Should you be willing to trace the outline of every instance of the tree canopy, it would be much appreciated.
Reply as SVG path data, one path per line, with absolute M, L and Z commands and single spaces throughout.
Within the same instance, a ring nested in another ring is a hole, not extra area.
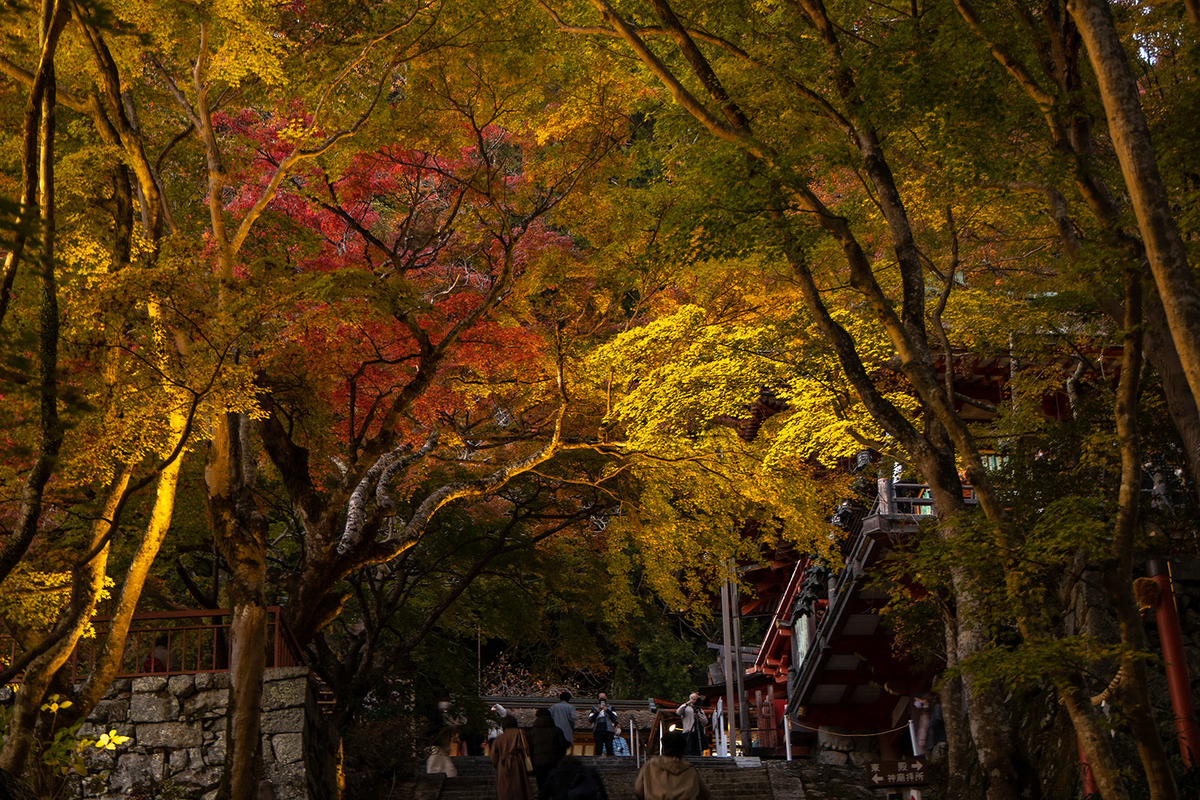
M 1179 796 L 1156 722 L 1146 704 L 1146 644 L 1131 586 L 1135 555 L 1169 551 L 1194 520 L 1200 488 L 1200 296 L 1196 287 L 1197 211 L 1196 4 L 919 0 L 902 7 L 848 0 L 732 2 L 160 2 L 42 0 L 7 10 L 0 47 L 0 243 L 5 255 L 0 297 L 0 620 L 22 654 L 0 668 L 0 683 L 22 673 L 0 766 L 21 773 L 68 658 L 103 601 L 113 617 L 98 661 L 68 713 L 86 717 L 114 678 L 135 609 L 153 607 L 232 608 L 230 741 L 222 797 L 250 797 L 261 770 L 258 739 L 268 605 L 279 605 L 308 662 L 336 696 L 338 721 L 351 726 L 388 685 L 472 684 L 469 649 L 514 650 L 534 676 L 682 692 L 663 658 L 698 663 L 689 629 L 703 630 L 729 566 L 787 552 L 839 564 L 836 506 L 871 501 L 846 465 L 860 454 L 928 483 L 938 519 L 890 562 L 902 631 L 936 642 L 949 703 L 966 703 L 966 724 L 950 723 L 951 796 L 979 769 L 991 800 L 1019 797 L 1027 768 L 1005 700 L 1006 685 L 1028 684 L 1059 697 L 1106 798 Z M 1115 751 L 1092 701 L 1096 666 L 1116 659 L 1123 676 L 1116 698 L 1140 751 L 1132 760 Z M 1092 641 L 1063 622 L 1082 581 L 1099 581 L 1120 640 Z

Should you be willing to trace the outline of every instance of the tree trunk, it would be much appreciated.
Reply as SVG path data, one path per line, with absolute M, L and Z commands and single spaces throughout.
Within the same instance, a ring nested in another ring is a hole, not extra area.
M 0 553 L 0 583 L 4 580 L 23 557 L 35 535 L 42 508 L 43 490 L 51 475 L 61 447 L 63 436 L 58 413 L 57 355 L 59 330 L 57 289 L 53 260 L 54 217 L 53 196 L 53 145 L 52 136 L 54 128 L 55 82 L 53 59 L 59 35 L 68 17 L 65 3 L 53 3 L 43 0 L 42 54 L 27 103 L 23 135 L 22 168 L 23 174 L 22 215 L 27 225 L 30 221 L 26 216 L 40 206 L 43 243 L 42 293 L 39 326 L 40 436 L 36 456 L 23 485 L 17 515 L 12 531 Z M 25 241 L 23 224 L 6 257 L 3 285 L 0 289 L 0 325 L 4 321 L 11 287 Z M 50 175 L 42 174 L 40 162 L 50 168 Z
M 1060 697 L 1071 719 L 1079 740 L 1079 744 L 1087 758 L 1100 795 L 1105 800 L 1129 800 L 1129 793 L 1119 772 L 1115 767 L 1115 758 L 1111 744 L 1111 738 L 1100 728 L 1090 697 L 1084 692 L 1081 681 L 1075 675 L 1075 680 L 1065 677 L 1057 677 L 1054 682 Z
M 1018 789 L 1017 755 L 1013 746 L 1012 722 L 1000 685 L 983 685 L 968 671 L 962 676 L 962 686 L 970 732 L 981 768 L 988 781 L 987 800 L 1017 800 L 1021 795 Z M 965 567 L 958 566 L 951 569 L 951 578 L 956 603 L 957 621 L 953 657 L 956 664 L 960 664 L 992 646 L 984 627 L 983 614 L 977 595 L 978 587 L 974 578 Z M 962 488 L 951 466 L 947 473 L 946 465 L 927 467 L 921 472 L 929 484 L 940 522 L 938 533 L 949 541 L 959 535 L 952 519 L 966 511 L 962 498 Z
M 211 529 L 231 574 L 226 586 L 232 608 L 230 631 L 232 642 L 230 707 L 226 738 L 225 771 L 218 796 L 224 800 L 255 797 L 262 768 L 261 751 L 261 701 L 267 644 L 266 611 L 266 521 L 258 511 L 252 494 L 253 462 L 248 453 L 248 420 L 238 413 L 221 413 L 216 420 L 205 473 Z
M 1086 45 L 1105 110 L 1110 134 L 1120 165 L 1168 324 L 1193 396 L 1200 397 L 1200 295 L 1169 205 L 1167 194 L 1157 166 L 1155 151 L 1139 99 L 1139 91 L 1113 20 L 1107 0 L 1069 0 L 1067 7 Z
M 1137 417 L 1139 376 L 1141 371 L 1142 321 L 1141 277 L 1138 270 L 1127 268 L 1123 352 L 1115 415 L 1122 464 L 1118 511 L 1110 558 L 1104 563 L 1103 576 L 1117 619 L 1122 643 L 1126 649 L 1120 667 L 1121 681 L 1118 690 L 1121 710 L 1129 719 L 1145 772 L 1151 800 L 1175 800 L 1178 796 L 1161 736 L 1150 709 L 1144 659 L 1128 654 L 1135 651 L 1146 652 L 1148 644 L 1132 588 L 1133 574 L 1133 547 L 1139 527 L 1142 463 Z
M 1163 307 L 1156 293 L 1150 290 L 1145 297 L 1144 347 L 1147 360 L 1153 365 L 1161 380 L 1168 410 L 1183 444 L 1194 497 L 1200 500 L 1200 409 L 1189 385 L 1165 319 Z
M 73 719 L 86 717 L 102 698 L 120 669 L 132 617 L 135 612 L 147 577 L 171 524 L 178 480 L 184 457 L 181 452 L 159 473 L 155 500 L 145 534 L 127 571 L 101 652 L 87 680 L 76 694 L 75 707 L 71 709 Z M 186 406 L 177 406 L 167 413 L 170 428 L 176 443 L 186 436 L 188 413 Z
M 35 532 L 41 508 L 42 490 L 50 475 L 54 459 L 47 456 L 58 453 L 62 440 L 57 407 L 57 366 L 59 323 L 56 273 L 54 259 L 55 224 L 54 182 L 55 79 L 52 62 L 45 65 L 46 81 L 41 93 L 34 136 L 38 158 L 35 172 L 38 176 L 42 243 L 41 252 L 41 295 L 39 313 L 39 353 L 42 395 L 40 403 L 41 439 L 38 456 L 23 488 L 18 523 L 23 526 L 16 531 L 16 539 L 4 551 L 8 572 L 19 561 Z M 58 639 L 27 667 L 15 699 L 3 747 L 0 751 L 0 768 L 19 775 L 23 770 L 33 739 L 35 725 L 45 691 L 58 668 L 66 661 L 88 620 L 80 613 L 67 620 L 62 620 L 49 635 Z M 103 553 L 77 569 L 72 588 L 72 612 L 82 608 L 85 590 L 103 579 L 107 550 L 105 546 Z M 42 38 L 44 42 L 53 24 L 50 5 L 44 3 Z M 93 530 L 99 529 L 103 522 L 97 522 Z M 94 602 L 98 586 L 91 596 Z
M 961 677 L 955 676 L 945 681 L 940 688 L 941 702 L 947 739 L 947 758 L 949 775 L 946 795 L 951 798 L 958 798 L 967 796 L 969 751 L 968 729 L 964 726 L 960 711 L 963 707 L 963 683 Z M 956 669 L 958 665 L 957 649 L 958 645 L 957 624 L 955 619 L 947 610 L 944 622 L 947 672 Z
M 33 661 L 25 671 L 15 699 L 3 748 L 0 752 L 0 768 L 19 775 L 23 771 L 34 737 L 39 712 L 47 690 L 59 669 L 67 662 L 84 630 L 90 622 L 106 573 L 111 531 L 116 522 L 129 480 L 129 473 L 126 469 L 110 486 L 101 518 L 93 524 L 86 555 L 90 557 L 86 562 L 76 566 L 68 610 L 55 626 L 56 642 L 44 653 Z
M 41 7 L 42 19 L 39 38 L 40 54 L 27 99 L 23 125 L 22 150 L 22 189 L 17 229 L 14 240 L 5 257 L 3 277 L 0 281 L 0 325 L 4 323 L 11 299 L 11 290 L 27 240 L 27 231 L 39 209 L 39 192 L 45 182 L 39 174 L 39 132 L 45 128 L 44 109 L 54 107 L 53 91 L 55 87 L 54 60 L 61 33 L 70 15 L 66 0 L 42 0 Z M 47 90 L 51 95 L 47 103 Z M 1 581 L 6 573 L 0 573 Z M 42 204 L 46 202 L 43 195 Z

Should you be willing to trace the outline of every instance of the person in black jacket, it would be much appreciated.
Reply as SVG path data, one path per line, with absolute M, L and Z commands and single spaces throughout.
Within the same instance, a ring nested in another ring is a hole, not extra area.
M 533 723 L 527 734 L 530 750 L 530 756 L 534 776 L 538 785 L 539 795 L 550 773 L 567 753 L 569 746 L 561 730 L 555 725 L 549 709 L 538 709 Z
M 585 764 L 578 757 L 568 756 L 563 758 L 558 767 L 551 772 L 545 783 L 539 783 L 538 800 L 608 800 L 606 788 L 602 779 L 595 769 Z
M 598 698 L 598 705 L 592 708 L 589 714 L 589 723 L 593 725 L 593 730 L 595 745 L 595 755 L 602 755 L 613 756 L 613 737 L 617 722 L 617 716 L 608 705 L 606 694 L 601 692 Z

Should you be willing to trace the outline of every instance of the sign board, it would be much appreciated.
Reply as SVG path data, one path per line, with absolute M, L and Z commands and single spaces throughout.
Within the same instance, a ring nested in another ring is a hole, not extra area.
M 867 780 L 869 786 L 876 787 L 888 787 L 922 785 L 928 783 L 925 762 L 919 758 L 902 760 L 870 762 L 866 762 Z

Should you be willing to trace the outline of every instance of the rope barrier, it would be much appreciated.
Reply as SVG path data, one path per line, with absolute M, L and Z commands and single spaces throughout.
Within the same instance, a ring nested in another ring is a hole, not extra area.
M 830 730 L 826 728 L 808 726 L 798 722 L 791 722 L 793 726 L 816 732 L 824 732 L 848 738 L 870 738 L 909 729 L 908 728 L 908 723 L 886 731 L 866 734 L 858 734 L 842 733 Z

